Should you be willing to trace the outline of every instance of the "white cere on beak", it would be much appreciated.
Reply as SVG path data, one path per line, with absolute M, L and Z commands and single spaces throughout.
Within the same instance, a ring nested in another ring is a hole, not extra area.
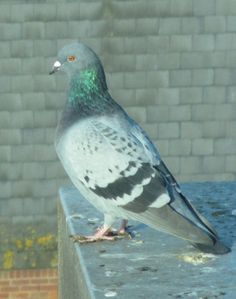
M 59 61 L 55 61 L 55 63 L 54 63 L 52 71 L 49 73 L 50 75 L 53 74 L 59 70 L 61 66 L 61 63 Z

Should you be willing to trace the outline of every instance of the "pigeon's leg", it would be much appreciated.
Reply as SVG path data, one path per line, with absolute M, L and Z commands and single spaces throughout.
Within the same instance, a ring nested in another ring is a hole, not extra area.
M 121 222 L 121 225 L 118 231 L 118 234 L 125 234 L 126 232 L 126 228 L 128 221 L 127 219 L 123 219 Z
M 108 240 L 112 241 L 116 239 L 116 236 L 114 235 L 109 235 L 109 233 L 113 223 L 114 223 L 115 219 L 113 216 L 108 215 L 104 215 L 104 224 L 101 228 L 97 229 L 94 235 L 90 236 L 79 236 L 81 235 L 72 236 L 73 241 L 75 242 L 84 243 L 88 243 L 106 240 Z

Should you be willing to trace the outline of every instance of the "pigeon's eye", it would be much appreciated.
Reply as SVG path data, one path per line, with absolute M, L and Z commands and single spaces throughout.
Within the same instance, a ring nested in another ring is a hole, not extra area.
M 71 55 L 67 57 L 67 60 L 70 62 L 74 62 L 76 60 L 76 56 L 72 55 Z

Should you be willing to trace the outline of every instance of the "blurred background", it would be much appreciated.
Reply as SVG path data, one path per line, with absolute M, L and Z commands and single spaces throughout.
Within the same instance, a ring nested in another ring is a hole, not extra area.
M 218 181 L 235 180 L 236 174 L 236 1 L 232 0 L 132 0 L 74 1 L 59 0 L 17 1 L 0 1 L 0 238 L 0 265 L 1 269 L 44 268 L 55 268 L 57 264 L 57 248 L 56 232 L 57 228 L 56 203 L 59 187 L 70 183 L 57 158 L 54 148 L 54 133 L 58 118 L 65 102 L 65 94 L 67 79 L 64 74 L 48 75 L 59 49 L 70 42 L 79 41 L 85 43 L 94 49 L 102 59 L 107 76 L 108 85 L 112 95 L 136 121 L 140 123 L 157 145 L 166 163 L 179 181 Z M 50 299 L 56 298 L 56 270 L 42 270 L 42 277 L 52 277 L 51 290 L 47 278 L 47 284 L 49 291 L 39 294 L 38 284 L 33 298 Z M 4 271 L 2 277 L 16 273 Z

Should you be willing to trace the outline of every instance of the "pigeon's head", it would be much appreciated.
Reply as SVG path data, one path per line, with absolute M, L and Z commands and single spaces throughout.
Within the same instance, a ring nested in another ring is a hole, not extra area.
M 59 51 L 57 59 L 54 64 L 52 71 L 49 73 L 52 74 L 60 70 L 64 70 L 70 77 L 74 74 L 87 69 L 91 68 L 100 72 L 102 71 L 103 73 L 103 69 L 100 60 L 93 50 L 87 46 L 81 43 L 73 43 L 65 46 Z

